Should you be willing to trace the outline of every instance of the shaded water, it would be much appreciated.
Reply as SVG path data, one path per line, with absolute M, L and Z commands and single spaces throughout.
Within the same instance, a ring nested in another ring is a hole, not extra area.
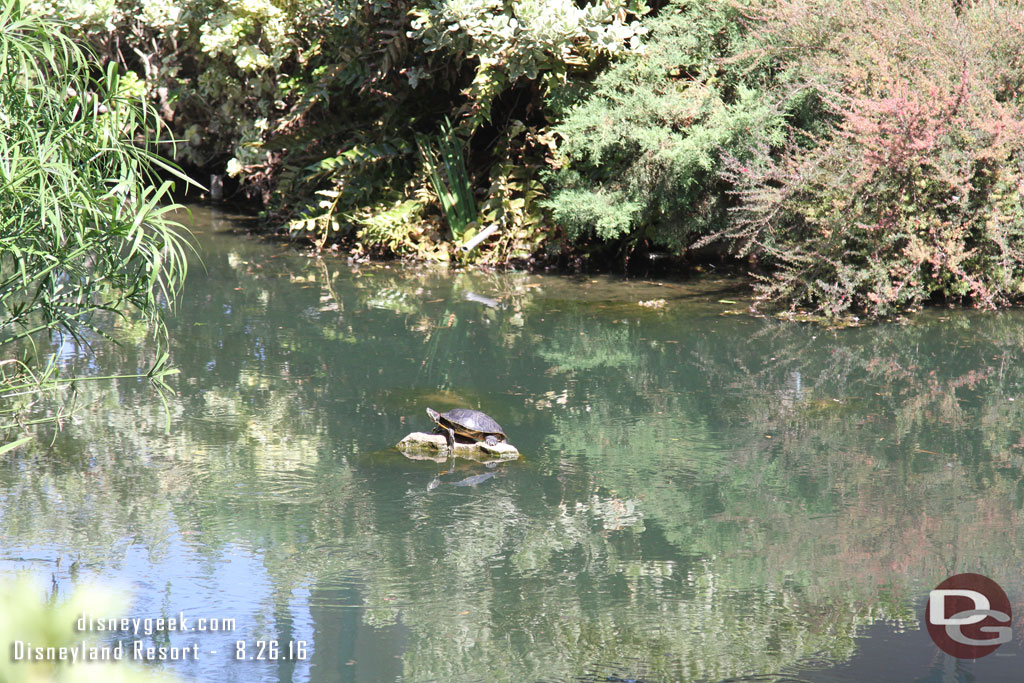
M 228 217 L 198 207 L 195 218 L 206 267 L 193 267 L 183 303 L 171 322 L 175 396 L 169 398 L 172 433 L 163 432 L 164 408 L 146 381 L 82 385 L 77 414 L 49 445 L 8 454 L 0 463 L 0 572 L 29 569 L 64 594 L 94 579 L 132 593 L 132 616 L 235 619 L 233 631 L 157 635 L 147 644 L 198 645 L 199 658 L 168 667 L 190 678 L 231 681 L 696 681 L 1017 680 L 1022 634 L 986 660 L 960 661 L 940 653 L 920 627 L 924 596 L 942 580 L 961 571 L 979 571 L 1000 583 L 1023 615 L 1022 541 L 1016 536 L 1024 499 L 1024 315 L 928 311 L 908 323 L 838 331 L 747 317 L 735 283 L 710 279 L 684 284 L 473 273 L 308 259 L 288 248 L 234 235 Z M 425 407 L 477 406 L 496 418 L 525 457 L 462 486 L 454 485 L 491 470 L 461 461 L 450 475 L 443 464 L 407 458 L 391 447 L 409 431 L 430 429 Z M 121 325 L 125 345 L 60 349 L 68 363 L 102 374 L 146 369 L 157 353 L 134 326 Z M 249 656 L 268 640 L 278 640 L 278 656 L 260 661 L 234 661 L 239 640 Z

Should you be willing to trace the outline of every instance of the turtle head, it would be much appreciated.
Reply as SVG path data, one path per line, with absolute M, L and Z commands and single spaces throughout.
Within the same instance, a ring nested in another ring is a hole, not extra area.
M 429 417 L 435 422 L 439 422 L 440 418 L 440 414 L 436 411 L 427 406 L 426 411 Z

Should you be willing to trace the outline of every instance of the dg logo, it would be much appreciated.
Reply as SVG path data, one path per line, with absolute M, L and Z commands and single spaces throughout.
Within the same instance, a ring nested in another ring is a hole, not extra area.
M 930 592 L 925 616 L 928 632 L 937 646 L 949 655 L 963 659 L 976 659 L 992 653 L 1002 644 L 1010 641 L 1012 636 L 1010 624 L 1012 616 L 1010 603 L 1006 594 L 996 582 L 982 575 L 974 573 L 962 573 L 946 579 Z

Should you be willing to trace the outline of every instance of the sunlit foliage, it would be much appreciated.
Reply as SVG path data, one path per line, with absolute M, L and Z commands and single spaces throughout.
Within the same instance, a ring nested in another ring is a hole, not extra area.
M 495 102 L 505 93 L 534 83 L 546 88 L 565 86 L 569 70 L 586 71 L 591 61 L 638 48 L 642 29 L 636 20 L 647 8 L 636 0 L 579 4 L 564 0 L 427 2 L 387 1 L 326 3 L 318 0 L 204 0 L 198 3 L 167 0 L 84 2 L 77 0 L 32 0 L 53 15 L 67 18 L 102 54 L 136 72 L 152 101 L 181 141 L 177 153 L 184 162 L 235 177 L 265 202 L 270 219 L 322 244 L 347 237 L 352 242 L 370 217 L 405 202 L 416 201 L 437 243 L 447 239 L 446 224 L 423 210 L 436 202 L 413 140 L 415 133 L 436 135 L 448 115 L 467 140 L 492 124 L 501 139 L 517 144 L 501 133 L 515 124 L 504 117 L 521 117 L 541 102 L 539 90 L 511 112 L 500 103 L 502 120 L 494 120 Z M 532 245 L 539 225 L 537 206 L 530 200 L 532 179 L 518 185 L 519 174 L 500 170 L 509 153 L 508 146 L 492 149 L 494 129 L 473 140 L 465 158 L 475 193 L 502 179 L 502 187 L 481 197 L 507 206 L 501 215 L 508 228 L 497 245 L 505 253 Z M 369 249 L 426 257 L 435 251 L 410 234 L 391 235 L 399 238 L 365 245 Z M 521 199 L 518 209 L 507 205 Z
M 1018 58 L 1024 48 L 1024 26 L 1020 3 L 977 2 L 964 5 L 937 0 L 922 3 L 897 0 L 874 3 L 869 13 L 859 4 L 791 0 L 752 13 L 759 49 L 771 60 L 786 65 L 795 86 L 816 94 L 837 125 L 817 138 L 794 134 L 781 154 L 771 152 L 776 140 L 762 140 L 755 161 L 734 159 L 725 175 L 739 190 L 743 209 L 727 233 L 740 242 L 740 251 L 768 260 L 773 270 L 760 287 L 763 296 L 792 304 L 806 304 L 832 317 L 859 310 L 875 316 L 897 312 L 935 298 L 966 301 L 988 309 L 1024 294 L 1024 79 Z
M 0 621 L 0 641 L 7 645 L 8 655 L 0 659 L 0 680 L 59 683 L 86 683 L 100 679 L 114 683 L 175 682 L 176 678 L 166 673 L 143 669 L 140 665 L 129 663 L 133 654 L 127 647 L 123 652 L 123 661 L 113 660 L 113 649 L 117 643 L 104 642 L 77 628 L 78 620 L 85 614 L 100 615 L 104 618 L 117 618 L 128 606 L 123 598 L 110 590 L 96 586 L 80 587 L 69 599 L 59 600 L 56 595 L 48 595 L 41 584 L 26 576 L 0 581 L 0 607 L 6 617 Z M 72 661 L 71 648 L 76 648 L 78 660 Z M 94 655 L 96 660 L 84 660 Z
M 740 7 L 728 2 L 673 2 L 645 24 L 650 29 L 643 55 L 629 55 L 595 80 L 591 93 L 552 130 L 560 137 L 558 167 L 551 180 L 556 190 L 548 204 L 557 222 L 567 227 L 569 238 L 582 244 L 594 236 L 603 244 L 623 242 L 630 251 L 643 240 L 678 253 L 726 222 L 731 200 L 728 183 L 719 177 L 724 152 L 742 156 L 753 133 L 779 143 L 786 112 L 772 92 L 774 79 L 765 61 L 744 56 L 750 46 Z
M 226 172 L 263 201 L 268 220 L 323 247 L 343 242 L 355 253 L 446 260 L 462 257 L 454 247 L 477 228 L 497 222 L 500 231 L 469 258 L 489 262 L 569 255 L 663 250 L 675 255 L 711 254 L 736 260 L 763 277 L 758 291 L 772 303 L 810 308 L 826 316 L 889 315 L 935 299 L 959 300 L 990 308 L 1024 296 L 1020 156 L 1023 130 L 1020 3 L 880 0 L 869 5 L 801 0 L 702 0 L 575 2 L 568 0 L 411 0 L 327 3 L 320 0 L 160 0 L 128 1 L 32 0 L 71 22 L 105 57 L 130 69 L 123 86 L 144 92 L 181 139 L 180 158 L 207 172 Z M 449 118 L 459 143 L 461 213 L 455 221 L 415 139 L 450 139 L 442 124 Z
M 100 313 L 123 314 L 133 308 L 159 328 L 164 307 L 172 303 L 185 278 L 187 244 L 178 224 L 167 218 L 172 182 L 159 180 L 157 170 L 185 179 L 151 150 L 159 124 L 150 108 L 132 94 L 132 79 L 120 80 L 116 64 L 100 71 L 89 55 L 68 37 L 62 23 L 21 12 L 17 1 L 0 4 L 0 287 L 0 347 L 7 356 L 0 365 L 0 395 L 23 402 L 41 387 L 54 388 L 55 366 L 51 363 L 40 369 L 30 344 L 41 334 L 56 333 L 77 339 L 83 330 L 96 329 L 95 316 Z M 28 404 L 1 409 L 0 433 L 9 425 L 9 418 L 21 419 Z M 15 358 L 19 349 L 27 349 L 23 361 Z

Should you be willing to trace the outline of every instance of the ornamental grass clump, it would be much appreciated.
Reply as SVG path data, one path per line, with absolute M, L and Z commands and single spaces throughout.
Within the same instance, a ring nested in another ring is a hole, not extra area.
M 472 187 L 466 167 L 464 145 L 452 129 L 450 122 L 446 120 L 439 134 L 434 137 L 434 145 L 427 136 L 417 135 L 416 139 L 421 160 L 434 188 L 455 242 L 460 244 L 468 227 L 477 220 L 477 209 Z
M 101 310 L 120 312 L 131 306 L 158 321 L 164 303 L 172 303 L 186 275 L 186 237 L 180 226 L 167 218 L 172 183 L 158 179 L 157 166 L 186 179 L 149 149 L 156 142 L 150 138 L 157 119 L 141 100 L 133 100 L 122 93 L 116 65 L 102 73 L 63 32 L 59 21 L 21 14 L 18 2 L 9 0 L 0 5 L 0 297 L 0 348 L 50 329 L 75 335 L 90 326 L 90 315 Z
M 758 289 L 767 300 L 809 307 L 831 317 L 860 313 L 882 317 L 935 300 L 957 300 L 988 309 L 1024 296 L 1024 94 L 1020 55 L 1024 53 L 1024 13 L 1019 3 L 976 2 L 958 12 L 952 3 L 938 1 L 878 0 L 874 2 L 790 0 L 748 12 L 759 45 L 785 68 L 798 89 L 815 93 L 835 121 L 831 131 L 817 137 L 792 129 L 790 144 L 780 152 L 763 142 L 754 160 L 732 159 L 723 175 L 736 187 L 741 203 L 727 234 L 737 254 L 754 256 L 768 266 Z

